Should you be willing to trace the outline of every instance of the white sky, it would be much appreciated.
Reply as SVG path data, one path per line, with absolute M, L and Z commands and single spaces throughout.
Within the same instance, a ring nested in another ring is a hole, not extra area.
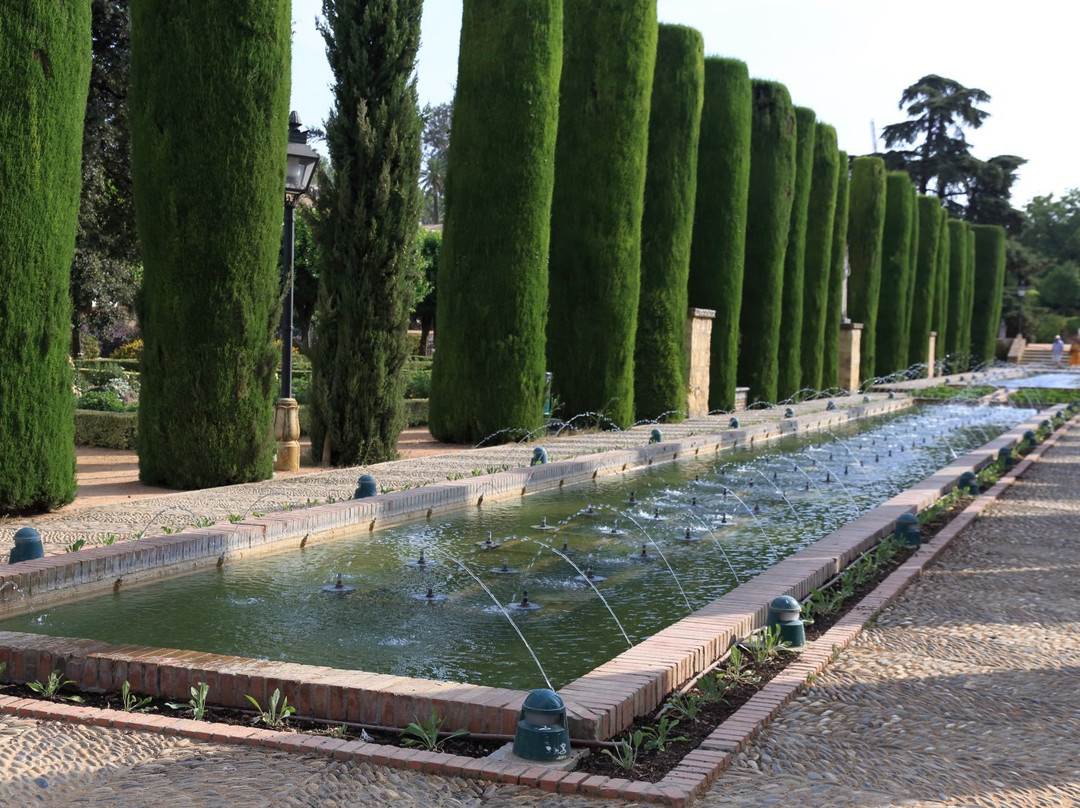
M 1076 72 L 1076 26 L 1068 5 L 1058 0 L 1028 0 L 1020 4 L 994 0 L 906 0 L 902 4 L 873 0 L 658 0 L 659 21 L 690 25 L 703 32 L 706 54 L 736 57 L 747 62 L 751 76 L 779 80 L 787 85 L 796 104 L 814 109 L 819 119 L 837 127 L 840 147 L 853 155 L 872 151 L 871 129 L 907 119 L 898 106 L 901 91 L 924 75 L 936 73 L 990 93 L 991 101 L 983 107 L 992 114 L 979 130 L 967 130 L 974 154 L 982 159 L 1005 153 L 1027 158 L 1013 191 L 1013 204 L 1020 208 L 1035 195 L 1060 194 L 1080 185 L 1080 165 L 1073 140 L 1080 127 L 1080 107 L 1071 91 Z M 322 125 L 333 103 L 324 44 L 313 23 L 321 11 L 321 0 L 293 0 L 294 36 L 291 103 L 306 125 Z M 425 0 L 417 75 L 420 104 L 452 101 L 461 21 L 461 0 Z

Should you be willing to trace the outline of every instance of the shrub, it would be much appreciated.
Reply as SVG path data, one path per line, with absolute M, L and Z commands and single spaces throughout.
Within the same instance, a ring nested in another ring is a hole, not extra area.
M 972 320 L 971 327 L 971 351 L 973 362 L 994 360 L 996 336 L 1001 315 L 1006 262 L 1006 234 L 1004 228 L 998 225 L 973 225 L 971 229 L 975 239 L 975 271 Z
M 114 390 L 92 390 L 82 394 L 77 403 L 77 409 L 107 412 L 122 412 L 136 409 L 136 406 L 125 404 Z
M 835 213 L 832 237 L 831 260 L 828 285 L 828 307 L 825 319 L 822 373 L 820 387 L 824 389 L 839 387 L 839 338 L 842 316 L 843 289 L 847 264 L 847 241 L 850 179 L 847 153 L 841 150 L 838 154 L 838 169 Z
M 936 197 L 921 195 L 917 198 L 917 214 L 919 221 L 919 241 L 913 247 L 916 251 L 916 268 L 907 361 L 908 367 L 928 360 L 929 337 L 936 307 L 936 294 L 939 286 L 937 277 L 940 235 L 943 225 L 941 201 Z
M 915 214 L 912 187 L 908 173 L 901 171 L 890 171 L 886 179 L 886 204 L 882 248 L 882 263 L 879 299 L 885 303 L 879 306 L 876 329 L 875 376 L 885 376 L 907 367 L 909 336 L 904 328 L 907 317 L 907 293 L 911 264 L 910 257 L 912 229 L 912 219 Z
M 851 166 L 848 224 L 848 246 L 850 269 L 848 284 L 848 312 L 852 321 L 863 324 L 860 352 L 860 377 L 865 380 L 874 377 L 876 358 L 876 329 L 882 270 L 882 246 L 885 217 L 886 189 L 886 171 L 883 159 L 875 156 L 862 156 L 854 159 Z
M 143 349 L 143 340 L 139 338 L 123 344 L 117 347 L 111 354 L 111 358 L 116 359 L 129 359 L 140 360 Z
M 430 395 L 432 367 L 410 363 L 406 365 L 407 375 L 405 394 L 406 399 L 427 399 Z
M 74 445 L 118 449 L 137 449 L 138 420 L 136 412 L 104 412 L 76 409 L 74 415 Z
M 961 220 L 949 219 L 947 225 L 949 232 L 949 276 L 948 309 L 946 337 L 946 353 L 955 359 L 963 361 L 961 355 L 967 353 L 968 343 L 966 339 L 966 323 L 970 313 L 971 297 L 966 285 L 967 271 L 967 260 L 968 224 Z

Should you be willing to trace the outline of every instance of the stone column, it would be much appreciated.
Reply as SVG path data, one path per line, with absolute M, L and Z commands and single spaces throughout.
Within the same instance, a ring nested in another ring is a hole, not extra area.
M 715 317 L 715 310 L 689 308 L 686 323 L 685 344 L 688 360 L 688 369 L 687 412 L 689 417 L 699 417 L 709 414 L 709 398 L 712 322 Z
M 929 337 L 928 355 L 927 364 L 927 377 L 932 378 L 936 376 L 935 361 L 937 333 L 935 331 L 931 331 Z
M 861 339 L 862 324 L 849 322 L 841 324 L 839 343 L 839 386 L 843 389 L 854 391 L 858 389 L 860 382 Z
M 276 471 L 299 471 L 300 449 L 299 440 L 300 434 L 299 415 L 299 409 L 297 401 L 292 398 L 280 398 L 275 402 L 274 423 L 274 431 L 276 443 L 276 453 L 274 467 Z

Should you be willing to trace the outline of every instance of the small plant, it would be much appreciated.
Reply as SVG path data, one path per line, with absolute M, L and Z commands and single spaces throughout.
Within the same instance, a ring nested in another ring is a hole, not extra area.
M 53 669 L 45 683 L 38 681 L 27 683 L 27 687 L 44 698 L 53 701 L 68 701 L 81 703 L 85 700 L 79 695 L 61 695 L 60 690 L 66 686 L 76 684 L 73 680 L 65 679 L 59 670 Z
M 244 519 L 243 515 L 237 514 L 229 514 L 227 518 L 229 522 L 235 524 L 240 522 Z
M 757 684 L 760 680 L 760 676 L 749 667 L 739 646 L 732 646 L 727 666 L 717 677 L 730 686 Z
M 684 736 L 671 737 L 672 730 L 679 724 L 678 720 L 663 716 L 659 721 L 658 725 L 654 728 L 650 727 L 644 729 L 645 742 L 644 746 L 646 750 L 665 752 L 668 746 L 677 742 L 688 742 L 688 738 Z
M 640 729 L 629 734 L 626 739 L 615 742 L 614 749 L 608 748 L 601 749 L 601 753 L 612 759 L 619 768 L 625 771 L 630 771 L 636 763 L 645 735 L 644 731 Z
M 204 517 L 197 520 L 196 525 L 198 527 L 203 528 L 212 526 L 214 524 L 214 520 L 207 517 Z
M 415 721 L 410 723 L 401 733 L 400 737 L 402 745 L 410 747 L 417 747 L 430 751 L 439 751 L 447 741 L 470 734 L 464 729 L 459 729 L 449 733 L 443 739 L 439 737 L 444 721 L 436 712 L 432 711 L 430 715 L 422 724 Z
M 742 646 L 749 654 L 754 662 L 758 664 L 764 664 L 776 657 L 782 651 L 788 649 L 789 644 L 781 639 L 779 626 L 773 626 L 765 629 L 756 637 Z
M 167 535 L 179 532 L 179 529 L 170 528 L 169 526 L 165 525 L 161 525 L 161 529 L 163 533 Z
M 263 512 L 259 511 L 253 511 L 251 515 L 255 518 L 260 518 L 265 515 L 264 514 Z
M 181 710 L 185 709 L 190 710 L 193 720 L 203 720 L 206 710 L 206 703 L 209 687 L 206 682 L 200 682 L 190 688 L 191 698 L 187 703 L 167 702 L 165 705 L 172 709 Z
M 65 548 L 65 552 L 76 552 L 82 549 L 87 543 L 85 539 L 80 538 L 76 540 Z
M 702 704 L 701 698 L 693 694 L 688 694 L 684 695 L 674 694 L 667 701 L 667 706 L 669 710 L 681 719 L 692 720 L 696 720 L 701 708 Z
M 697 683 L 696 687 L 699 692 L 702 703 L 709 704 L 723 702 L 726 698 L 727 691 L 730 686 L 727 682 L 722 681 L 716 674 L 709 674 L 701 678 Z
M 484 472 L 479 468 L 475 466 L 472 470 L 472 476 L 476 477 L 479 476 L 483 475 Z
M 253 724 L 261 722 L 272 728 L 281 727 L 296 710 L 293 706 L 288 705 L 287 698 L 281 699 L 280 689 L 276 688 L 270 698 L 266 709 L 264 710 L 253 696 L 245 694 L 245 698 L 253 704 L 258 714 L 253 720 Z
M 132 694 L 129 681 L 125 680 L 121 688 L 122 706 L 123 711 L 128 712 L 150 712 L 156 708 L 148 706 L 152 701 L 152 697 L 146 696 L 141 698 Z
M 105 537 L 100 540 L 102 545 L 107 546 L 112 545 L 120 539 L 116 534 L 108 533 Z

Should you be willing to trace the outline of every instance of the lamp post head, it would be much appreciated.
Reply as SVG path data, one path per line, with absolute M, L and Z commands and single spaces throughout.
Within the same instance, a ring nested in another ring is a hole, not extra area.
M 319 155 L 307 145 L 307 132 L 302 130 L 299 114 L 294 111 L 289 115 L 289 133 L 285 185 L 286 204 L 293 205 L 299 197 L 307 192 L 319 161 Z

